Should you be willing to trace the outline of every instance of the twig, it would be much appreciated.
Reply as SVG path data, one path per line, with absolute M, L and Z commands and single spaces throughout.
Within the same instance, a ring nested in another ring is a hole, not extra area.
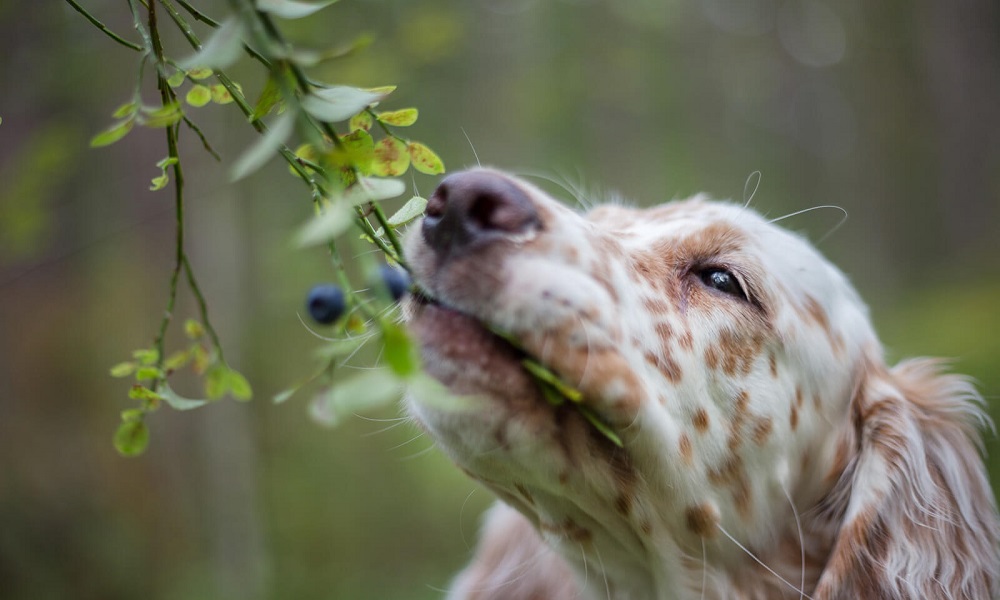
M 97 28 L 118 43 L 130 49 L 137 51 L 142 51 L 146 49 L 140 45 L 126 40 L 112 31 L 99 20 L 92 15 L 81 6 L 74 0 L 66 0 L 72 7 L 80 13 Z

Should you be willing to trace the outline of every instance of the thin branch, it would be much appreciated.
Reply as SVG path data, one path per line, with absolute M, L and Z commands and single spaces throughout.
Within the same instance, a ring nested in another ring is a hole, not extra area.
M 66 0 L 72 7 L 80 13 L 97 28 L 113 40 L 118 43 L 130 49 L 140 52 L 146 50 L 140 45 L 126 40 L 111 30 L 99 20 L 92 15 L 74 0 Z
M 217 161 L 221 161 L 221 157 L 210 144 L 200 128 L 190 119 L 184 114 L 183 119 L 184 123 L 198 136 L 203 145 L 204 149 L 214 157 Z

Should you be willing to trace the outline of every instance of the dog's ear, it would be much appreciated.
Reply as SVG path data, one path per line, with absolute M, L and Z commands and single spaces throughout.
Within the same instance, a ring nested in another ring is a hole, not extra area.
M 559 555 L 545 544 L 529 521 L 513 509 L 499 502 L 488 513 L 473 561 L 455 579 L 447 596 L 448 600 L 575 600 L 580 597 L 575 577 Z
M 990 423 L 981 408 L 982 400 L 966 378 L 942 373 L 941 362 L 928 359 L 909 360 L 890 370 L 873 361 L 863 375 L 853 401 L 852 457 L 828 505 L 840 524 L 833 549 L 813 597 L 818 599 L 918 598 L 1000 598 L 1000 531 L 994 498 L 984 471 L 978 428 Z

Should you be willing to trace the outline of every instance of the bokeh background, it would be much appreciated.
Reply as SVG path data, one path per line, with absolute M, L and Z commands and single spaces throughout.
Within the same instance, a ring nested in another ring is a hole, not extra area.
M 137 130 L 113 147 L 91 150 L 86 144 L 131 92 L 138 56 L 106 38 L 62 1 L 0 4 L 0 598 L 149 599 L 434 599 L 469 554 L 479 516 L 491 497 L 452 468 L 394 409 L 373 412 L 330 431 L 310 421 L 304 397 L 276 407 L 268 398 L 312 369 L 318 341 L 299 321 L 306 289 L 333 276 L 322 251 L 293 249 L 289 237 L 311 212 L 306 191 L 277 160 L 248 180 L 230 184 L 226 169 L 255 136 L 233 106 L 208 106 L 192 113 L 225 158 L 219 165 L 184 133 L 190 252 L 232 364 L 250 377 L 258 397 L 245 405 L 228 400 L 188 414 L 163 410 L 151 417 L 152 444 L 142 459 L 121 459 L 110 444 L 120 410 L 129 406 L 126 382 L 109 378 L 107 368 L 153 340 L 166 299 L 173 240 L 171 191 L 147 191 L 165 147 L 161 130 Z M 851 217 L 830 236 L 841 215 L 833 209 L 816 210 L 784 221 L 813 238 L 848 273 L 869 302 L 890 356 L 943 355 L 978 380 L 995 416 L 1000 412 L 1000 5 L 991 0 L 344 0 L 310 18 L 283 26 L 291 39 L 317 47 L 344 44 L 363 32 L 376 37 L 370 49 L 314 70 L 317 79 L 365 86 L 398 84 L 385 108 L 419 107 L 421 120 L 407 133 L 437 149 L 451 171 L 480 161 L 578 186 L 593 200 L 614 191 L 645 205 L 701 191 L 742 202 L 750 173 L 763 174 L 752 205 L 774 217 L 820 205 L 843 206 Z M 126 38 L 137 39 L 124 1 L 81 0 L 89 10 Z M 260 66 L 245 60 L 231 71 L 252 99 L 263 85 Z M 179 58 L 189 53 L 181 38 L 170 34 L 166 51 Z M 227 3 L 194 2 L 216 18 L 226 15 Z M 990 436 L 991 469 L 998 484 L 998 441 Z M 420 175 L 412 183 L 427 195 L 435 180 Z M 178 315 L 196 314 L 184 293 Z M 539 179 L 542 186 L 567 199 L 561 187 Z

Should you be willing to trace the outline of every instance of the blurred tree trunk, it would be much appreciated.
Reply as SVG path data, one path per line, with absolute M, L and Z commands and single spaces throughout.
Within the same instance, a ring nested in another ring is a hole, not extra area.
M 1000 4 L 995 0 L 923 0 L 921 10 L 927 78 L 936 121 L 936 137 L 939 141 L 939 193 L 946 220 L 947 245 L 953 251 L 972 250 L 986 241 L 996 230 L 1000 192 L 1000 98 Z

